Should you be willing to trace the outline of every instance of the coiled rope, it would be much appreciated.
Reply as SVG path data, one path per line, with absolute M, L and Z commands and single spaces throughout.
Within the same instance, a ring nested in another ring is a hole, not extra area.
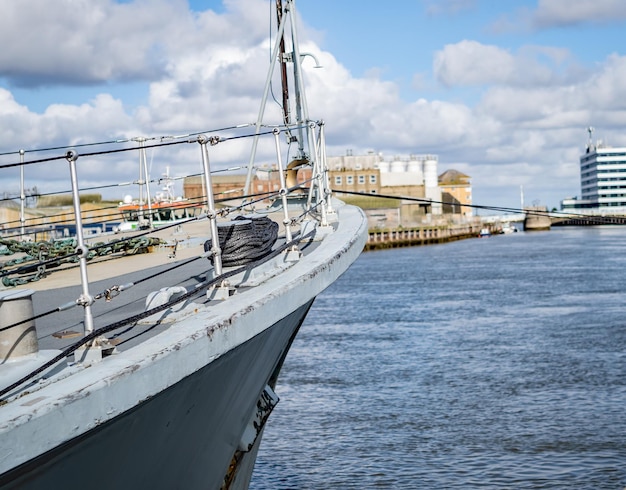
M 278 237 L 279 224 L 264 216 L 248 216 L 240 215 L 230 222 L 218 224 L 218 236 L 221 253 L 222 264 L 227 267 L 243 265 L 257 260 L 269 254 Z M 212 251 L 212 241 L 206 241 L 204 245 L 205 252 Z M 209 258 L 213 263 L 213 254 Z

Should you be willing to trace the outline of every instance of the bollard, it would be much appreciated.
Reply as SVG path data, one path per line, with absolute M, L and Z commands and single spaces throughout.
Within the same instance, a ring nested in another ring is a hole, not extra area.
M 32 295 L 35 291 L 29 289 L 0 291 L 0 364 L 24 356 L 38 352 L 38 341 L 33 312 Z M 5 330 L 1 330 L 3 328 L 21 321 L 26 320 L 25 322 Z

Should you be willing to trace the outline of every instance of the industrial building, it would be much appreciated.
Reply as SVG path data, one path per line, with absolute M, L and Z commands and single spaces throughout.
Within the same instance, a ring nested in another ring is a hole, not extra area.
M 365 209 L 372 227 L 409 227 L 441 219 L 452 216 L 462 219 L 471 217 L 471 185 L 469 176 L 450 169 L 438 177 L 438 155 L 410 155 L 386 157 L 371 150 L 358 156 L 348 150 L 344 156 L 327 156 L 327 163 L 330 185 L 338 197 L 358 205 Z M 216 197 L 237 197 L 242 196 L 244 177 L 233 174 L 216 176 L 213 185 Z M 251 192 L 260 194 L 278 191 L 280 186 L 276 167 L 260 168 L 251 183 Z M 184 183 L 185 198 L 199 197 L 205 194 L 201 177 L 186 177 Z M 310 167 L 298 170 L 298 181 L 304 184 L 312 177 Z M 370 197 L 357 196 L 353 194 L 365 194 Z

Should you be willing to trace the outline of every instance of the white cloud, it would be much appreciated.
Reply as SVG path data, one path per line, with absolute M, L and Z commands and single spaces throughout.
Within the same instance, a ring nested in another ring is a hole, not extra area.
M 546 85 L 560 82 L 565 78 L 570 78 L 577 73 L 575 66 L 569 67 L 571 55 L 566 49 L 540 46 L 524 46 L 516 53 L 512 53 L 495 45 L 485 45 L 475 41 L 465 40 L 458 43 L 446 45 L 443 49 L 435 53 L 433 65 L 433 70 L 438 81 L 447 87 L 495 84 L 513 86 Z
M 114 80 L 145 79 L 155 76 L 164 69 L 163 42 L 176 33 L 170 31 L 169 26 L 184 24 L 188 15 L 183 3 L 160 0 L 118 4 L 109 0 L 62 0 L 51 2 L 44 0 L 22 0 L 3 5 L 3 14 L 0 18 L 0 44 L 12 48 L 0 50 L 0 65 L 3 76 L 11 80 L 13 84 L 27 86 L 89 83 Z
M 623 118 L 619 117 L 620 111 L 626 110 L 626 88 L 623 83 L 626 72 L 626 57 L 611 55 L 598 69 L 595 73 L 589 74 L 587 78 L 575 84 L 547 87 L 540 86 L 527 88 L 511 87 L 491 87 L 485 94 L 479 106 L 478 110 L 508 124 L 531 125 L 538 130 L 549 128 L 584 126 L 589 124 L 592 119 L 601 120 L 606 126 L 605 113 L 613 113 L 613 119 L 617 118 L 620 124 L 626 123 Z
M 538 0 L 536 8 L 521 7 L 513 15 L 503 15 L 491 25 L 490 30 L 495 33 L 520 33 L 532 31 L 546 30 L 556 27 L 564 27 L 594 24 L 612 24 L 620 22 L 626 19 L 626 4 L 621 0 Z
M 266 4 L 258 0 L 226 1 L 226 12 L 219 15 L 210 10 L 193 15 L 184 0 L 141 0 L 119 3 L 112 0 L 23 0 L 3 5 L 3 14 L 0 18 L 0 44 L 12 48 L 0 50 L 0 73 L 15 86 L 28 86 L 75 85 L 134 80 L 155 80 L 169 71 L 178 57 L 189 58 L 196 56 L 197 63 L 208 64 L 211 60 L 202 57 L 209 51 L 226 56 L 229 48 L 245 43 L 257 44 L 268 35 L 268 28 L 257 20 L 268 16 Z
M 622 19 L 626 19 L 626 4 L 621 0 L 539 0 L 536 8 L 531 14 L 531 21 L 533 26 L 539 28 L 545 28 L 553 26 L 573 25 L 594 22 L 613 22 Z
M 512 78 L 515 68 L 515 62 L 512 55 L 499 47 L 484 45 L 475 41 L 465 40 L 452 45 L 447 45 L 440 51 L 435 54 L 433 66 L 436 78 L 446 86 L 461 85 L 479 85 L 487 83 L 502 83 Z

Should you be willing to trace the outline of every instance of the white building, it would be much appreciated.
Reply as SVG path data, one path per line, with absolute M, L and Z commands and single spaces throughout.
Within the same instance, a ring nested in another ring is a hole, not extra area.
M 580 157 L 581 193 L 581 198 L 566 199 L 561 202 L 561 210 L 566 211 L 581 212 L 587 214 L 626 214 L 626 147 L 620 147 L 616 148 L 605 146 L 600 142 L 594 145 L 590 140 L 585 153 Z

